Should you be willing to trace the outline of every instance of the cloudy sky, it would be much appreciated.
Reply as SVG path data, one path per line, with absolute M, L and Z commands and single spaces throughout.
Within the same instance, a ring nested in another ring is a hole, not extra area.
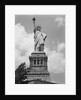
M 45 43 L 45 50 L 44 50 L 48 56 L 48 69 L 51 74 L 51 80 L 54 81 L 58 82 L 59 83 L 65 83 L 65 16 L 63 15 L 15 15 L 15 61 L 16 67 L 14 68 L 17 68 L 22 62 L 26 62 L 26 65 L 29 66 L 29 58 L 28 58 L 32 51 L 33 53 L 34 49 L 34 42 L 33 35 L 34 37 L 33 30 L 33 25 L 32 18 L 35 17 L 36 19 L 36 25 L 41 25 L 42 29 L 41 32 L 42 30 L 42 32 L 47 34 L 47 37 Z

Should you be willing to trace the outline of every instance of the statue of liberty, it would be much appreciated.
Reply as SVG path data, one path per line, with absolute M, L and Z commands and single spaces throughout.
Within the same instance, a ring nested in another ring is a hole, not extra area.
M 34 26 L 34 50 L 37 51 L 44 51 L 44 46 L 45 40 L 47 36 L 47 35 L 41 32 L 41 26 L 37 26 L 36 28 L 35 23 L 35 18 L 33 18 Z

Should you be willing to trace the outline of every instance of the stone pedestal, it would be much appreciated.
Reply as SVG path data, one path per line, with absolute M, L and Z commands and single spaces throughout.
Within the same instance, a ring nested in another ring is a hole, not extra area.
M 50 81 L 50 75 L 48 71 L 47 64 L 48 57 L 47 57 L 46 53 L 41 51 L 42 52 L 35 52 L 31 53 L 31 56 L 29 56 L 30 64 L 29 68 L 30 66 L 30 72 L 27 73 L 27 78 L 30 80 L 39 79 L 47 81 Z

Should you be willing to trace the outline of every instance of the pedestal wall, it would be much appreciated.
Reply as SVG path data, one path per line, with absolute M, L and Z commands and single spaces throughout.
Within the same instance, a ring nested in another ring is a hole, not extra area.
M 48 72 L 47 63 L 48 58 L 45 52 L 35 52 L 31 53 L 31 56 L 29 56 L 30 64 L 29 68 L 30 66 L 30 71 L 31 72 L 27 73 L 27 75 L 28 80 L 40 79 L 43 80 L 50 81 L 50 73 Z

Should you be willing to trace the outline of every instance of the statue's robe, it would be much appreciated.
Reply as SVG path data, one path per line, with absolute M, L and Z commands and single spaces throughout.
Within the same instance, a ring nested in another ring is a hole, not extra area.
M 39 31 L 36 31 L 35 35 L 34 33 L 34 39 L 35 47 L 35 51 L 39 51 L 40 46 L 43 44 L 44 46 L 45 39 L 47 35 Z

